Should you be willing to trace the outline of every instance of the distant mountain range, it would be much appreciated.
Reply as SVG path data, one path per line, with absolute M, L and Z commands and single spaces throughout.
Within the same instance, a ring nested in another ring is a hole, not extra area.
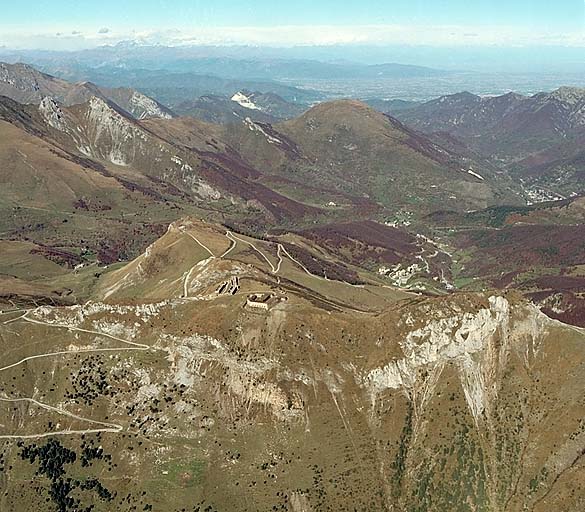
M 0 97 L 0 132 L 5 143 L 0 149 L 0 164 L 4 170 L 0 200 L 3 218 L 0 232 L 55 248 L 60 233 L 59 251 L 82 246 L 102 263 L 130 257 L 179 212 L 229 223 L 247 232 L 258 233 L 285 228 L 302 230 L 324 224 L 373 219 L 399 227 L 436 225 L 440 228 L 492 229 L 492 223 L 517 222 L 519 215 L 539 222 L 541 209 L 527 210 L 526 204 L 578 196 L 583 190 L 583 166 L 579 164 L 581 124 L 581 91 L 569 89 L 528 97 L 511 94 L 495 98 L 483 98 L 465 93 L 422 104 L 382 100 L 370 103 L 384 110 L 391 109 L 403 122 L 354 99 L 324 102 L 312 107 L 290 102 L 275 94 L 238 90 L 230 96 L 208 95 L 178 105 L 177 117 L 160 105 L 159 110 L 133 110 L 128 98 L 141 92 L 103 88 L 90 83 L 71 84 L 22 65 L 4 65 L 0 87 L 13 98 Z M 540 126 L 541 141 L 520 154 L 522 142 L 538 133 L 521 131 Z M 461 236 L 454 240 L 470 251 L 476 240 Z M 445 283 L 465 271 L 443 268 Z M 486 269 L 470 266 L 487 281 L 495 278 Z M 67 241 L 63 246 L 60 222 L 67 218 Z M 574 157 L 558 162 L 563 150 Z M 512 272 L 521 262 L 508 266 Z
M 534 201 L 567 197 L 583 192 L 583 171 L 585 131 L 585 89 L 563 87 L 553 92 L 526 96 L 513 93 L 492 97 L 482 97 L 466 92 L 446 96 L 424 103 L 395 100 L 372 99 L 368 101 L 369 105 L 380 111 L 393 115 L 409 127 L 430 137 L 440 147 L 475 163 L 475 167 L 503 167 L 520 182 Z M 121 69 L 116 69 L 116 76 L 125 77 L 126 83 L 148 83 L 147 92 L 154 91 L 157 100 L 131 87 L 102 87 L 88 81 L 74 83 L 42 73 L 25 64 L 0 64 L 0 93 L 22 103 L 38 103 L 47 96 L 66 106 L 79 105 L 96 96 L 138 119 L 153 117 L 171 118 L 178 113 L 216 124 L 254 122 L 273 124 L 302 115 L 315 100 L 313 93 L 273 82 L 252 82 L 253 89 L 238 87 L 239 82 L 207 77 L 192 83 L 193 75 L 136 71 L 126 73 Z M 105 74 L 111 81 L 118 82 L 107 70 Z M 198 87 L 213 92 L 200 95 Z M 167 107 L 158 101 L 167 96 Z
M 401 117 L 414 128 L 423 131 L 444 131 L 470 139 L 482 135 L 482 142 L 488 146 L 493 142 L 497 144 L 510 139 L 510 135 L 517 134 L 509 143 L 517 149 L 519 144 L 516 139 L 524 138 L 526 151 L 532 151 L 542 140 L 566 138 L 585 129 L 585 89 L 564 87 L 549 93 L 541 93 L 528 97 L 513 93 L 492 97 L 482 97 L 465 92 L 436 99 L 404 112 Z M 488 134 L 487 141 L 483 139 Z
M 458 139 L 482 155 L 506 167 L 530 185 L 566 195 L 583 192 L 585 185 L 585 145 L 585 89 L 563 87 L 549 93 L 543 93 L 527 96 L 511 93 L 495 97 L 480 97 L 466 92 L 442 97 L 408 109 L 389 109 L 399 118 L 413 128 L 446 142 L 445 134 Z
M 113 88 L 134 88 L 154 97 L 159 101 L 172 108 L 186 101 L 192 101 L 202 96 L 211 95 L 220 95 L 229 98 L 238 92 L 245 90 L 277 94 L 287 101 L 304 105 L 323 100 L 325 96 L 321 93 L 284 84 L 276 81 L 247 79 L 243 77 L 231 78 L 199 74 L 191 71 L 180 72 L 142 69 L 130 69 L 108 66 L 93 68 L 76 64 L 60 64 L 56 66 L 52 65 L 40 66 L 45 71 L 68 81 L 89 81 Z
M 582 141 L 585 137 L 584 90 L 565 88 L 529 97 L 512 94 L 487 99 L 467 93 L 443 97 L 423 104 L 409 102 L 377 100 L 370 103 L 380 109 L 392 111 L 402 123 L 356 101 L 327 102 L 310 109 L 306 104 L 292 102 L 274 93 L 239 89 L 227 96 L 208 95 L 180 102 L 173 111 L 135 89 L 107 88 L 88 82 L 70 83 L 23 64 L 1 64 L 0 69 L 0 93 L 18 102 L 37 104 L 45 125 L 56 131 L 69 151 L 80 152 L 83 156 L 137 169 L 158 179 L 171 179 L 174 185 L 191 194 L 194 184 L 184 187 L 190 178 L 182 178 L 157 148 L 172 145 L 177 158 L 196 170 L 201 154 L 193 163 L 178 155 L 187 147 L 193 152 L 192 142 L 184 139 L 186 133 L 213 133 L 215 141 L 194 147 L 239 175 L 245 162 L 245 175 L 289 199 L 313 206 L 325 190 L 331 191 L 331 203 L 356 204 L 365 202 L 395 211 L 416 202 L 424 212 L 446 207 L 458 210 L 508 203 L 566 197 L 582 192 Z M 179 121 L 183 133 L 171 124 L 136 125 L 136 120 L 155 118 L 170 120 L 176 113 L 227 126 L 202 128 L 193 121 Z M 198 183 L 217 188 L 219 176 L 208 171 L 204 180 L 199 172 Z M 239 196 L 241 186 L 227 182 L 225 172 L 220 181 L 229 193 Z M 281 218 L 279 201 L 267 201 L 264 206 Z M 314 190 L 305 188 L 309 182 Z
M 434 77 L 450 74 L 448 72 L 420 66 L 397 64 L 393 63 L 373 65 L 366 65 L 354 63 L 334 63 L 306 60 L 256 60 L 216 59 L 203 59 L 189 60 L 176 64 L 177 68 L 184 67 L 198 73 L 235 78 L 243 76 L 261 79 L 281 80 L 328 79 L 352 79 Z
M 114 46 L 104 46 L 92 49 L 72 52 L 38 52 L 32 51 L 8 52 L 7 56 L 13 59 L 21 59 L 53 72 L 60 67 L 74 68 L 82 64 L 89 68 L 117 67 L 127 69 L 163 70 L 180 73 L 187 72 L 203 75 L 209 75 L 226 78 L 252 80 L 299 80 L 309 78 L 337 79 L 346 78 L 433 77 L 448 75 L 452 72 L 421 66 L 395 63 L 365 64 L 349 61 L 337 61 L 302 58 L 289 58 L 266 54 L 257 54 L 249 48 L 231 51 L 219 48 L 190 46 L 154 46 L 122 43 Z

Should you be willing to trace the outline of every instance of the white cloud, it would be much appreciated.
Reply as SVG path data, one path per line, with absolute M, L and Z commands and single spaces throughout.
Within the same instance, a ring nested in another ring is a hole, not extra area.
M 27 32 L 25 28 L 8 35 L 5 30 L 0 30 L 0 45 L 16 48 L 47 48 L 72 49 L 87 48 L 129 40 L 144 44 L 162 44 L 172 46 L 205 44 L 224 45 L 246 44 L 268 46 L 326 45 L 345 44 L 387 44 L 445 46 L 472 45 L 495 46 L 521 46 L 538 45 L 585 46 L 585 32 L 546 32 L 503 26 L 497 27 L 449 26 L 441 25 L 423 26 L 389 25 L 337 26 L 332 25 L 292 26 L 272 27 L 198 27 L 188 30 L 152 30 L 130 31 L 105 28 L 94 28 L 90 30 L 74 30 L 59 28 L 59 33 Z M 66 33 L 73 35 L 67 39 Z

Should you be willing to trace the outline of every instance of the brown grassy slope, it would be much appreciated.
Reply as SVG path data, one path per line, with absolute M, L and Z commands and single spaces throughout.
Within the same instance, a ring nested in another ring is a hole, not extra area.
M 441 205 L 449 205 L 457 210 L 480 207 L 507 199 L 514 201 L 513 196 L 504 190 L 487 169 L 483 181 L 467 173 L 468 167 L 477 165 L 435 144 L 390 118 L 357 101 L 344 100 L 320 104 L 293 120 L 272 127 L 257 123 L 264 133 L 245 124 L 227 127 L 227 136 L 242 155 L 257 167 L 291 180 L 296 183 L 299 190 L 306 184 L 359 197 L 366 197 L 391 209 L 410 208 L 418 212 L 435 210 Z M 281 190 L 294 189 L 293 185 L 281 184 Z M 327 194 L 322 194 L 321 201 L 328 202 Z
M 550 321 L 509 294 L 509 315 L 502 300 L 498 309 L 488 302 L 488 295 L 460 294 L 448 298 L 416 300 L 391 306 L 380 316 L 332 311 L 292 298 L 264 315 L 246 310 L 243 296 L 158 305 L 114 306 L 91 303 L 79 308 L 43 310 L 35 318 L 91 330 L 104 330 L 156 348 L 153 352 L 72 353 L 59 358 L 39 359 L 0 374 L 0 389 L 11 396 L 34 396 L 85 417 L 117 423 L 124 432 L 59 437 L 60 446 L 76 452 L 76 461 L 63 464 L 64 478 L 84 481 L 94 477 L 116 497 L 99 499 L 94 489 L 72 492 L 85 506 L 94 502 L 96 511 L 143 509 L 164 510 L 194 509 L 251 511 L 280 510 L 349 511 L 353 510 L 508 511 L 580 510 L 584 504 L 582 403 L 583 335 Z M 31 507 L 42 512 L 53 510 L 57 496 L 49 494 L 50 479 L 34 476 L 42 460 L 22 457 L 24 447 L 45 447 L 48 439 L 25 440 L 24 446 L 2 441 L 4 467 L 0 506 L 8 511 Z M 21 321 L 0 326 L 7 364 L 37 353 L 40 346 L 69 351 L 76 347 L 120 347 L 117 341 L 102 336 Z M 4 414 L 3 432 L 50 432 L 65 420 L 54 412 L 37 410 L 33 405 Z M 81 463 L 89 446 L 104 450 L 88 464 Z M 369 376 L 387 368 L 389 379 L 374 385 Z M 84 423 L 66 419 L 66 426 L 83 427 Z M 399 360 L 402 372 L 390 372 Z

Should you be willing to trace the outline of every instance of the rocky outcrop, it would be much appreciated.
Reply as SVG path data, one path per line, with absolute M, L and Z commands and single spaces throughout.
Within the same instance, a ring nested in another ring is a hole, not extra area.
M 477 423 L 490 414 L 493 401 L 497 398 L 498 382 L 505 368 L 512 338 L 519 339 L 526 333 L 532 336 L 535 344 L 544 335 L 546 323 L 550 321 L 534 307 L 527 308 L 527 315 L 523 323 L 516 323 L 514 332 L 510 333 L 510 303 L 502 296 L 490 296 L 488 307 L 473 313 L 468 312 L 431 320 L 422 327 L 410 332 L 399 343 L 404 356 L 390 361 L 386 365 L 369 370 L 361 379 L 374 408 L 378 396 L 388 390 L 402 390 L 412 398 L 417 397 L 423 401 L 433 394 L 444 365 L 451 363 L 456 367 L 470 412 Z M 414 408 L 421 409 L 424 403 L 417 403 Z
M 128 110 L 132 115 L 138 119 L 144 119 L 152 117 L 156 118 L 169 119 L 173 117 L 169 110 L 165 108 L 155 100 L 137 91 L 133 91 L 128 102 Z
M 20 103 L 33 104 L 38 104 L 48 97 L 67 106 L 79 105 L 88 101 L 92 96 L 96 96 L 106 101 L 111 102 L 132 115 L 137 119 L 156 118 L 169 119 L 173 117 L 172 112 L 152 98 L 132 89 L 121 88 L 113 89 L 98 86 L 90 82 L 71 83 L 43 73 L 28 65 L 20 63 L 14 64 L 0 63 L 0 94 L 8 97 Z
M 48 125 L 62 132 L 68 132 L 69 126 L 65 118 L 65 114 L 55 99 L 47 96 L 42 99 L 39 105 L 39 112 Z
M 143 131 L 126 118 L 110 104 L 103 100 L 94 96 L 90 99 L 86 113 L 87 129 L 94 152 L 103 158 L 117 165 L 126 166 L 132 162 L 136 153 L 140 151 L 147 141 L 147 137 Z

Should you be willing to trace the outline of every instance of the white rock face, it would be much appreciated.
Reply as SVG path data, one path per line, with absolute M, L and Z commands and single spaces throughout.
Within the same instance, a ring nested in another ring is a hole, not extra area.
M 378 270 L 379 274 L 389 277 L 394 285 L 400 287 L 408 287 L 408 282 L 418 274 L 425 270 L 417 263 L 406 266 L 400 263 L 392 267 L 381 266 Z
M 73 141 L 79 151 L 86 156 L 93 156 L 92 149 L 84 135 L 83 131 L 78 127 L 76 127 L 76 123 L 72 117 L 67 112 L 62 109 L 60 104 L 54 99 L 50 97 L 44 97 L 39 104 L 39 112 L 47 124 L 53 128 L 69 136 Z
M 475 172 L 471 169 L 470 169 L 466 172 L 469 174 L 483 181 L 484 181 L 484 178 L 479 174 Z
M 39 104 L 39 112 L 48 125 L 60 131 L 66 131 L 68 129 L 64 114 L 58 103 L 52 97 L 44 97 Z
M 244 122 L 252 132 L 253 131 L 257 132 L 263 135 L 266 139 L 268 143 L 273 144 L 282 144 L 281 140 L 268 134 L 262 127 L 262 126 L 256 123 L 247 117 Z
M 495 375 L 506 360 L 508 349 L 508 328 L 510 309 L 508 301 L 502 297 L 493 296 L 489 298 L 489 309 L 483 309 L 475 313 L 466 313 L 431 321 L 422 328 L 410 332 L 400 344 L 405 357 L 390 362 L 382 367 L 371 370 L 362 380 L 374 404 L 378 395 L 388 389 L 403 389 L 411 393 L 421 384 L 420 370 L 425 369 L 437 379 L 444 365 L 449 362 L 454 362 L 458 367 L 463 388 L 469 407 L 475 419 L 479 421 L 484 410 L 488 408 L 493 395 L 497 391 L 493 384 Z M 499 350 L 493 342 L 496 335 L 500 338 Z M 425 394 L 432 394 L 434 386 L 425 390 Z
M 241 361 L 226 347 L 218 340 L 209 336 L 195 335 L 188 337 L 180 337 L 164 335 L 159 343 L 161 348 L 168 353 L 167 359 L 170 363 L 175 383 L 182 383 L 189 387 L 197 383 L 206 373 L 206 369 L 213 365 L 220 365 L 225 375 L 225 384 L 233 394 L 235 399 L 248 406 L 252 403 L 257 404 L 270 411 L 278 418 L 285 419 L 303 415 L 300 403 L 291 409 L 287 407 L 288 397 L 284 390 L 266 377 L 269 372 L 275 370 L 278 365 L 277 361 L 261 357 L 254 361 Z
M 90 99 L 87 114 L 88 129 L 92 134 L 90 142 L 96 154 L 107 153 L 100 156 L 115 164 L 125 166 L 132 162 L 134 153 L 147 141 L 146 135 L 136 126 L 100 98 L 94 96 Z M 100 146 L 107 147 L 110 151 L 98 150 Z
M 197 186 L 193 188 L 200 197 L 204 199 L 217 200 L 221 199 L 222 195 L 220 191 L 203 181 L 198 181 Z
M 69 113 L 63 110 L 55 100 L 46 96 L 39 105 L 39 111 L 48 125 L 70 136 L 82 154 L 95 157 L 102 158 L 120 166 L 125 166 L 131 164 L 135 154 L 144 149 L 147 138 L 144 132 L 102 99 L 92 95 L 88 103 L 85 120 L 81 123 Z
M 571 106 L 579 105 L 583 105 L 585 101 L 585 89 L 581 88 L 573 87 L 562 87 L 550 93 L 549 97 L 553 99 L 564 103 Z
M 129 101 L 131 113 L 139 119 L 143 119 L 151 117 L 167 119 L 171 119 L 172 117 L 168 112 L 164 111 L 156 101 L 149 97 L 136 91 L 132 95 Z
M 1 62 L 0 67 L 0 82 L 1 82 L 14 86 L 16 86 L 17 82 L 9 66 Z
M 44 75 L 28 65 L 20 63 L 12 64 L 0 63 L 0 94 L 5 95 L 20 103 L 37 103 L 41 100 L 43 96 L 48 95 L 51 89 L 57 91 L 63 82 Z

